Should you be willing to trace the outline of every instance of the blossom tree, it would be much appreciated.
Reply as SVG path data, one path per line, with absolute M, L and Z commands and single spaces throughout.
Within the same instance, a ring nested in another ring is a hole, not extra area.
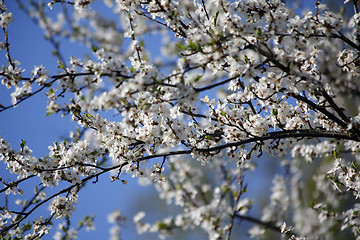
M 49 154 L 38 158 L 23 140 L 18 148 L 12 148 L 5 138 L 0 140 L 1 171 L 9 171 L 15 179 L 2 178 L 0 218 L 1 239 L 37 239 L 56 231 L 54 219 L 65 219 L 66 223 L 57 234 L 57 239 L 74 239 L 79 228 L 94 229 L 94 219 L 88 216 L 74 229 L 69 228 L 79 193 L 90 183 L 99 181 L 99 175 L 109 175 L 111 181 L 120 181 L 126 184 L 123 175 L 132 175 L 141 184 L 154 184 L 159 196 L 182 210 L 176 215 L 153 222 L 146 222 L 142 211 L 132 217 L 139 233 L 157 232 L 161 238 L 171 237 L 173 231 L 190 231 L 195 228 L 200 229 L 211 239 L 231 239 L 236 228 L 245 222 L 252 223 L 247 232 L 252 237 L 281 236 L 285 239 L 336 239 L 339 235 L 360 239 L 360 114 L 356 104 L 360 95 L 360 17 L 357 0 L 343 2 L 353 7 L 350 16 L 328 10 L 326 5 L 314 0 L 314 12 L 294 9 L 279 0 L 102 0 L 118 18 L 109 20 L 92 6 L 93 0 L 59 0 L 25 3 L 17 0 L 18 5 L 44 30 L 45 37 L 53 46 L 58 62 L 57 71 L 51 73 L 45 63 L 34 67 L 29 75 L 25 75 L 21 64 L 12 53 L 12 47 L 8 32 L 11 27 L 12 15 L 1 0 L 0 22 L 2 29 L 1 49 L 7 60 L 0 69 L 1 85 L 12 90 L 10 105 L 0 105 L 0 113 L 16 107 L 36 94 L 46 94 L 48 98 L 47 114 L 69 115 L 79 126 L 70 133 L 70 139 L 49 146 Z M 263 204 L 248 195 L 253 189 L 247 187 L 248 175 L 257 171 L 262 162 L 255 162 L 258 158 L 265 159 L 272 155 L 283 169 L 272 176 L 272 186 Z M 65 38 L 81 43 L 89 49 L 89 56 L 74 56 L 65 60 L 58 46 Z M 161 38 L 161 56 L 152 57 L 146 37 L 153 33 Z M 36 182 L 34 195 L 24 200 L 22 184 L 31 180 Z M 18 208 L 14 209 L 7 206 L 6 195 L 16 195 Z M 49 214 L 36 218 L 32 217 L 43 206 L 48 206 Z M 114 212 L 110 220 L 116 224 L 122 221 L 121 213 Z M 56 19 L 44 9 L 61 10 Z M 106 111 L 116 112 L 116 118 L 106 117 Z M 253 208 L 262 209 L 254 216 L 249 211 Z M 212 181 L 206 181 L 206 172 L 211 172 Z

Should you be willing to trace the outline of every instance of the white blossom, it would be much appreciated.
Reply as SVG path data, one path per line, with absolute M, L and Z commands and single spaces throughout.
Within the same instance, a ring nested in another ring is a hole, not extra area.
M 62 219 L 63 217 L 67 216 L 71 217 L 73 211 L 75 211 L 75 207 L 72 205 L 75 204 L 77 202 L 77 198 L 75 197 L 70 197 L 69 199 L 65 197 L 58 196 L 54 198 L 49 205 L 49 209 L 53 215 L 54 212 L 56 218 Z
M 13 21 L 12 14 L 11 12 L 7 12 L 3 11 L 0 15 L 0 24 L 2 28 L 7 28 L 11 21 Z
M 47 1 L 52 11 L 45 11 L 46 5 L 24 3 L 21 7 L 42 30 L 58 61 L 54 67 L 50 61 L 29 68 L 14 58 L 15 53 L 10 22 L 18 20 L 0 2 L 0 20 L 3 38 L 0 44 L 4 60 L 0 68 L 1 85 L 10 90 L 8 102 L 0 102 L 0 111 L 21 111 L 22 104 L 43 93 L 47 96 L 46 115 L 60 115 L 77 126 L 63 139 L 53 141 L 48 153 L 42 156 L 28 146 L 34 145 L 31 138 L 12 145 L 0 137 L 0 160 L 5 174 L 0 179 L 3 187 L 0 191 L 9 203 L 0 206 L 0 234 L 5 239 L 30 239 L 46 237 L 56 219 L 66 219 L 56 227 L 55 239 L 77 239 L 83 230 L 95 230 L 95 217 L 89 214 L 75 226 L 72 218 L 79 192 L 92 182 L 109 181 L 133 187 L 128 181 L 128 176 L 138 180 L 139 185 L 153 185 L 158 198 L 147 205 L 163 204 L 173 210 L 155 217 L 146 209 L 136 209 L 137 213 L 131 217 L 139 234 L 154 233 L 160 239 L 171 238 L 174 233 L 203 233 L 210 239 L 237 239 L 239 232 L 261 239 L 271 231 L 279 237 L 290 239 L 334 239 L 334 228 L 343 230 L 335 235 L 342 237 L 351 231 L 356 238 L 359 234 L 359 205 L 355 203 L 360 196 L 360 114 L 357 105 L 360 89 L 359 25 L 360 17 L 354 0 L 352 13 L 338 14 L 319 2 L 305 11 L 279 0 L 206 1 L 132 0 L 105 0 L 100 12 L 98 2 L 91 0 Z M 118 239 L 123 235 L 125 218 L 118 208 L 108 215 L 110 239 Z M 69 48 L 72 57 L 62 50 L 70 44 L 89 51 L 81 55 Z M 35 218 L 38 209 L 48 203 L 50 216 Z M 34 192 L 25 184 L 34 181 Z M 136 197 L 126 196 L 129 201 L 137 201 Z M 23 124 L 29 124 L 25 115 Z

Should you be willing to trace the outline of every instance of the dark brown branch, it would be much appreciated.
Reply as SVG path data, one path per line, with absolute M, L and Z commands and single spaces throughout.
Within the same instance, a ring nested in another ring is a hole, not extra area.
M 274 132 L 270 132 L 262 136 L 250 138 L 235 142 L 204 149 L 196 149 L 196 151 L 203 152 L 212 152 L 221 150 L 226 148 L 237 147 L 245 144 L 254 142 L 261 141 L 276 139 L 299 138 L 332 138 L 344 140 L 351 140 L 360 142 L 359 138 L 351 134 L 347 134 L 339 132 L 322 131 L 305 129 L 301 129 L 297 130 L 287 130 Z
M 201 0 L 205 13 L 208 20 L 210 20 L 210 18 L 207 11 L 204 0 Z
M 15 70 L 16 66 L 14 62 L 12 61 L 10 53 L 10 47 L 9 47 L 10 45 L 8 39 L 8 32 L 5 27 L 2 27 L 4 33 L 5 39 L 5 45 L 6 53 L 6 57 L 8 60 L 10 64 Z M 2 12 L 3 14 L 3 11 Z
M 46 172 L 57 171 L 71 168 L 81 166 L 91 167 L 96 169 L 105 170 L 106 170 L 106 168 L 99 166 L 91 164 L 86 163 L 76 162 L 74 165 L 58 167 L 59 168 L 51 168 L 45 169 L 37 168 L 33 169 L 40 172 Z
M 242 220 L 248 221 L 254 223 L 255 223 L 264 227 L 275 231 L 281 233 L 280 227 L 278 227 L 272 223 L 270 222 L 265 222 L 255 218 L 249 216 L 245 216 L 237 214 L 234 216 Z
M 342 33 L 339 30 L 338 32 L 338 36 L 337 34 L 333 34 L 330 36 L 336 38 L 340 39 L 352 47 L 358 50 L 359 52 L 360 50 L 360 46 L 355 43 L 348 38 Z
M 309 107 L 322 113 L 330 119 L 336 123 L 340 126 L 346 129 L 347 127 L 347 123 L 338 118 L 333 114 L 328 111 L 325 107 L 322 107 L 313 102 L 307 98 L 298 94 L 290 93 L 289 96 L 292 97 L 293 97 L 298 100 L 306 103 Z
M 249 138 L 232 143 L 225 144 L 213 147 L 207 148 L 189 150 L 171 151 L 166 153 L 150 155 L 142 157 L 137 159 L 138 162 L 150 159 L 162 157 L 166 157 L 174 155 L 183 155 L 190 154 L 194 151 L 203 152 L 217 152 L 224 149 L 233 147 L 237 147 L 249 143 L 276 139 L 299 138 L 333 138 L 341 140 L 351 140 L 360 142 L 359 138 L 351 134 L 347 134 L 339 132 L 322 131 L 307 129 L 299 130 L 288 130 L 273 132 L 268 133 L 262 136 Z
M 24 206 L 21 212 L 24 213 L 31 205 L 32 203 L 33 205 L 33 201 L 36 200 L 37 196 L 45 189 L 45 186 L 42 186 L 35 194 L 32 198 L 33 199 L 30 199 L 26 205 L 27 206 Z
M 275 58 L 272 52 L 268 52 L 262 49 L 259 45 L 257 46 L 253 44 L 252 44 L 247 40 L 244 37 L 243 39 L 249 44 L 245 47 L 251 49 L 258 52 L 259 53 L 265 57 L 277 67 L 283 71 L 283 72 L 288 73 L 290 72 L 290 68 L 289 67 L 284 65 L 281 63 L 276 59 Z
M 85 73 L 67 73 L 56 75 L 50 76 L 53 80 L 47 83 L 46 83 L 37 90 L 21 98 L 15 103 L 11 105 L 5 106 L 7 107 L 1 106 L 0 107 L 0 112 L 4 111 L 8 109 L 16 106 L 22 102 L 33 96 L 37 94 L 43 90 L 47 87 L 52 85 L 53 83 L 62 78 L 67 77 L 73 77 L 71 78 L 82 76 L 90 76 L 95 74 L 92 72 L 87 72 Z M 117 73 L 116 77 L 122 77 L 128 79 L 128 78 L 132 78 L 132 76 L 123 75 L 119 73 Z M 112 76 L 112 74 L 108 73 L 104 73 L 100 75 L 103 76 Z M 22 80 L 26 80 L 30 81 L 30 79 L 28 78 L 22 78 Z M 0 75 L 1 76 L 5 76 L 7 75 L 1 74 Z M 37 78 L 33 79 L 36 80 L 36 79 Z
M 1 106 L 0 112 L 4 111 L 8 109 L 16 106 L 27 99 L 35 95 L 40 92 L 49 85 L 47 84 L 43 85 L 42 87 L 35 91 L 26 95 L 26 96 L 21 98 L 15 103 L 11 105 L 4 107 L 5 106 Z M 49 83 L 50 84 L 51 82 L 51 84 L 57 80 L 54 80 Z
M 322 91 L 322 94 L 326 100 L 330 103 L 331 107 L 335 110 L 341 119 L 347 123 L 350 123 L 350 120 L 349 119 L 344 113 L 338 106 L 334 101 L 332 97 L 331 98 L 324 88 Z
M 18 225 L 30 215 L 38 208 L 47 202 L 59 195 L 70 191 L 77 186 L 81 185 L 94 178 L 96 178 L 104 173 L 105 173 L 118 168 L 120 172 L 121 170 L 124 166 L 125 166 L 129 164 L 129 162 L 126 162 L 119 165 L 116 165 L 103 170 L 103 171 L 98 172 L 93 175 L 87 177 L 82 180 L 81 183 L 74 184 L 54 194 L 36 205 L 28 212 L 24 213 L 24 216 L 19 219 L 10 225 L 6 227 L 5 227 L 1 230 L 0 235 L 1 235 L 5 232 Z
M 213 88 L 220 86 L 231 81 L 240 77 L 241 76 L 237 75 L 236 76 L 229 78 L 217 83 L 207 86 L 200 88 L 194 88 L 195 91 L 200 92 L 212 89 Z
M 2 183 L 6 185 L 6 187 L 0 190 L 0 194 L 1 193 L 5 191 L 11 187 L 10 185 L 13 184 L 12 185 L 16 186 L 20 183 L 31 178 L 35 177 L 37 175 L 31 175 L 27 177 L 11 183 L 11 184 L 8 184 L 4 182 Z

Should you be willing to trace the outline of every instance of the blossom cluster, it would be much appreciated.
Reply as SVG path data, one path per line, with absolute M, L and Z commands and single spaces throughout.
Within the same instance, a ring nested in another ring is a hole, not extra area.
M 179 231 L 188 232 L 202 231 L 209 239 L 229 239 L 246 233 L 255 238 L 281 235 L 286 239 L 334 239 L 339 236 L 346 238 L 359 236 L 359 205 L 355 203 L 360 195 L 360 153 L 360 115 L 356 105 L 360 95 L 359 70 L 359 17 L 357 1 L 352 1 L 355 8 L 350 16 L 331 11 L 317 0 L 313 11 L 294 9 L 279 0 L 246 0 L 238 1 L 216 0 L 197 1 L 189 0 L 174 1 L 160 0 L 103 0 L 118 20 L 96 11 L 92 0 L 54 1 L 47 4 L 29 4 L 21 7 L 44 31 L 45 38 L 51 43 L 58 61 L 57 72 L 49 72 L 50 66 L 37 65 L 28 73 L 13 56 L 7 29 L 11 27 L 12 15 L 1 1 L 0 23 L 4 34 L 4 41 L 0 45 L 8 62 L 0 67 L 1 85 L 12 90 L 10 105 L 0 105 L 0 112 L 16 107 L 36 94 L 45 93 L 49 101 L 46 108 L 47 114 L 69 115 L 78 126 L 65 141 L 53 143 L 47 155 L 38 158 L 22 139 L 19 151 L 9 145 L 6 139 L 0 138 L 0 158 L 4 169 L 15 176 L 16 180 L 0 179 L 4 186 L 0 193 L 16 195 L 19 210 L 3 205 L 0 209 L 1 238 L 8 239 L 14 238 L 35 239 L 49 233 L 52 226 L 52 219 L 66 219 L 56 228 L 55 239 L 77 239 L 80 228 L 95 230 L 94 217 L 86 216 L 75 229 L 71 222 L 79 192 L 90 182 L 98 182 L 100 175 L 110 174 L 110 181 L 128 182 L 121 177 L 126 174 L 138 179 L 140 184 L 153 184 L 160 200 L 171 206 L 175 205 L 179 211 L 154 223 L 146 222 L 148 209 L 142 209 L 132 218 L 139 233 L 154 232 L 164 239 Z M 62 54 L 59 46 L 63 39 L 77 42 L 89 48 L 87 57 L 72 56 L 67 60 Z M 121 224 L 126 220 L 119 209 L 109 216 L 109 222 L 116 225 L 111 230 L 112 239 L 118 239 L 122 233 Z M 28 199 L 20 184 L 32 178 L 38 181 L 32 198 Z M 31 214 L 48 203 L 49 216 L 26 222 Z M 160 56 L 155 55 L 148 38 L 154 35 L 159 36 Z M 54 18 L 45 8 L 65 8 Z M 261 170 L 267 163 L 271 171 L 266 175 Z M 244 222 L 252 224 L 246 231 L 241 230 Z M 259 182 L 270 175 L 266 182 L 263 187 Z

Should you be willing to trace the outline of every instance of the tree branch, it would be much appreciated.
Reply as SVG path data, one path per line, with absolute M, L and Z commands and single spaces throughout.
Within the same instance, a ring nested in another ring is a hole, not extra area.
M 56 193 L 34 206 L 29 212 L 23 214 L 25 215 L 10 225 L 6 227 L 5 227 L 1 230 L 0 235 L 1 235 L 5 232 L 18 225 L 30 215 L 38 208 L 55 197 L 59 195 L 70 191 L 77 186 L 84 184 L 90 180 L 94 178 L 96 178 L 104 173 L 108 172 L 115 169 L 119 168 L 119 172 L 125 166 L 129 164 L 129 162 L 126 162 L 121 164 L 110 167 L 85 178 L 79 183 L 74 184 Z
M 240 77 L 240 75 L 236 75 L 236 76 L 229 78 L 217 83 L 207 86 L 200 88 L 194 88 L 195 91 L 200 92 L 212 89 L 213 88 L 214 88 L 229 82 Z
M 301 129 L 297 130 L 287 130 L 274 132 L 270 132 L 262 136 L 254 137 L 231 143 L 221 145 L 204 149 L 196 149 L 196 151 L 203 152 L 212 152 L 221 150 L 226 148 L 237 147 L 249 143 L 253 142 L 269 140 L 274 139 L 300 138 L 313 138 L 317 137 L 328 138 L 332 138 L 344 140 L 351 140 L 360 142 L 359 138 L 351 134 L 346 134 L 338 132 L 321 131 L 309 129 Z
M 298 94 L 290 93 L 291 94 L 287 94 L 291 97 L 293 97 L 298 100 L 304 102 L 309 105 L 309 107 L 322 113 L 330 119 L 342 127 L 346 129 L 347 127 L 347 123 L 338 118 L 333 114 L 328 111 L 325 107 L 321 107 L 313 102 L 311 101 L 307 98 Z
M 263 226 L 267 228 L 275 231 L 281 233 L 280 227 L 278 227 L 272 223 L 270 222 L 265 222 L 255 218 L 249 216 L 245 216 L 238 214 L 236 214 L 235 217 L 239 218 L 239 219 L 247 221 L 258 224 L 259 225 Z

